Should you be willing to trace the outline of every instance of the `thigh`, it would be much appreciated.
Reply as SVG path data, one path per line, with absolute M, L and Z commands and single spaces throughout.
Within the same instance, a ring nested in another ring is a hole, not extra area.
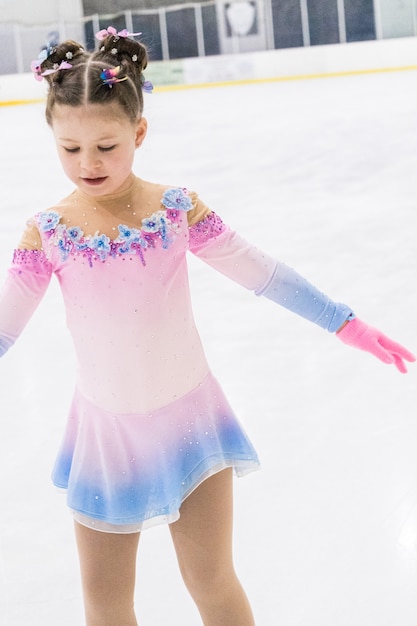
M 226 469 L 205 480 L 183 503 L 180 510 L 180 519 L 170 526 L 171 533 L 181 569 L 184 576 L 188 573 L 192 576 L 196 574 L 208 578 L 218 571 L 225 573 L 233 569 L 232 560 L 233 495 L 233 478 L 231 469 Z
M 93 530 L 75 522 L 75 529 L 86 609 L 95 612 L 95 607 L 101 607 L 111 611 L 124 610 L 128 607 L 133 607 L 133 601 L 135 585 L 136 560 L 139 537 L 139 533 L 129 534 L 114 534 Z

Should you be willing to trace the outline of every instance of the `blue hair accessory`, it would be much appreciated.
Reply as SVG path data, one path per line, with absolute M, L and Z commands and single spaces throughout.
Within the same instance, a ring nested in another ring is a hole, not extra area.
M 151 81 L 147 80 L 145 80 L 142 85 L 142 90 L 147 93 L 152 93 L 153 89 L 153 85 Z
M 127 80 L 127 76 L 119 78 L 121 68 L 122 67 L 118 66 L 114 68 L 103 69 L 100 75 L 100 77 L 105 85 L 111 87 L 116 83 L 122 82 Z

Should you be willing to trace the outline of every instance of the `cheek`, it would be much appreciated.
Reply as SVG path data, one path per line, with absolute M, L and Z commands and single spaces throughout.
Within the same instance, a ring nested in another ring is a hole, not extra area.
M 75 159 L 69 157 L 68 154 L 62 152 L 62 151 L 58 150 L 58 156 L 63 170 L 66 175 L 71 178 L 72 175 L 75 170 L 75 163 L 76 163 Z
M 67 172 L 71 171 L 71 161 L 65 155 L 61 154 L 59 154 L 60 161 L 63 168 L 65 172 Z
M 122 171 L 132 166 L 135 151 L 133 150 L 126 149 L 124 152 L 116 156 L 112 157 L 111 161 L 111 165 L 112 169 Z M 106 165 L 110 165 L 110 161 L 108 161 Z

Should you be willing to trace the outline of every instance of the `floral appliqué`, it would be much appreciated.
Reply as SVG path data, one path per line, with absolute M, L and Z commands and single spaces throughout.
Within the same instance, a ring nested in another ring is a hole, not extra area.
M 38 219 L 40 230 L 47 234 L 51 242 L 59 248 L 62 260 L 66 261 L 71 253 L 81 254 L 87 258 L 91 267 L 94 260 L 104 261 L 108 258 L 126 254 L 139 256 L 143 265 L 145 265 L 143 251 L 149 248 L 155 248 L 158 242 L 161 242 L 162 248 L 167 249 L 171 244 L 178 229 L 178 223 L 181 212 L 188 212 L 192 207 L 192 202 L 186 189 L 178 188 L 171 188 L 164 192 L 161 203 L 165 208 L 154 213 L 149 217 L 143 219 L 141 229 L 132 228 L 122 224 L 118 226 L 119 233 L 116 239 L 112 240 L 107 235 L 98 233 L 92 236 L 85 236 L 81 228 L 72 226 L 68 227 L 60 222 L 61 216 L 54 211 L 39 214 Z

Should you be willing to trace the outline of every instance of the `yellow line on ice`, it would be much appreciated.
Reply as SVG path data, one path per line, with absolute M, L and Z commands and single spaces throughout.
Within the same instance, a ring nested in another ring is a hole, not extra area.
M 400 72 L 413 70 L 417 70 L 417 65 L 410 66 L 406 66 L 387 68 L 380 68 L 323 73 L 305 74 L 264 78 L 258 78 L 234 80 L 189 84 L 164 85 L 155 87 L 155 91 L 159 92 L 183 90 L 215 87 L 219 87 L 265 83 L 281 82 L 341 77 L 381 73 Z
M 287 76 L 283 76 L 222 81 L 209 82 L 192 84 L 183 84 L 161 85 L 155 87 L 155 92 L 166 92 L 217 87 L 222 87 L 268 83 L 331 78 L 386 73 L 400 72 L 417 70 L 417 65 L 411 65 L 388 68 L 374 68 L 359 70 L 351 70 L 335 72 L 304 74 L 299 74 Z M 0 106 L 12 106 L 37 103 L 43 102 L 43 99 L 21 99 L 17 100 L 12 100 L 0 101 Z

